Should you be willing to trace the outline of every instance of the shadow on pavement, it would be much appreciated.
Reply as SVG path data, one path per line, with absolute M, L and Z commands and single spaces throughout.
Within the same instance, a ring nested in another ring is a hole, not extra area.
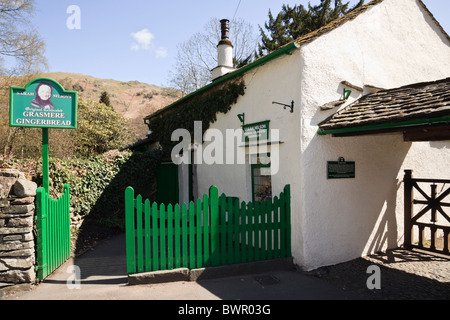
M 447 272 L 450 260 L 442 257 L 404 250 L 392 250 L 384 253 L 368 257 L 356 259 L 351 261 L 333 266 L 325 267 L 320 268 L 309 273 L 310 275 L 330 283 L 347 291 L 350 291 L 360 295 L 365 299 L 384 300 L 446 300 L 450 299 L 450 283 L 445 280 L 438 281 L 439 275 Z M 368 268 L 374 265 L 380 266 L 380 277 L 381 289 L 369 290 L 367 287 L 368 278 L 372 275 L 368 273 Z

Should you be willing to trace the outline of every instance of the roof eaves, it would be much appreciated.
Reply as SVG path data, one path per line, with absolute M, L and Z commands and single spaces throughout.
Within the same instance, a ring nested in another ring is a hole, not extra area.
M 350 111 L 368 99 L 382 95 L 399 93 L 409 89 L 422 89 L 438 86 L 443 86 L 443 92 L 447 92 L 445 88 L 450 85 L 450 78 L 433 81 L 416 83 L 397 88 L 383 90 L 376 93 L 365 96 L 341 110 L 337 112 L 318 124 L 319 128 L 318 135 L 336 134 L 340 134 L 371 131 L 386 129 L 399 128 L 411 126 L 441 123 L 450 123 L 450 109 L 447 107 L 443 110 L 436 110 L 436 112 L 422 112 L 422 115 L 416 114 L 412 114 L 408 117 L 404 116 L 385 120 L 381 119 L 374 119 L 374 121 L 367 121 L 357 124 L 332 123 L 333 119 Z M 448 106 L 448 94 L 440 95 L 445 97 L 442 103 Z
M 343 24 L 349 21 L 354 19 L 364 12 L 368 10 L 369 8 L 378 5 L 385 0 L 374 0 L 366 4 L 335 20 L 323 27 L 318 29 L 293 41 L 302 46 L 308 43 L 313 41 L 318 38 L 322 35 L 331 31 L 337 28 Z M 430 17 L 435 24 L 442 33 L 447 39 L 450 43 L 450 37 L 445 30 L 441 25 L 435 18 L 426 6 L 422 0 L 417 0 L 420 5 Z
M 445 30 L 441 25 L 436 19 L 434 16 L 429 10 L 423 2 L 422 0 L 418 0 L 419 3 L 431 18 L 438 28 L 443 34 L 447 39 L 450 44 L 450 37 Z
M 303 45 L 312 41 L 318 38 L 324 34 L 329 32 L 337 28 L 343 24 L 354 19 L 367 10 L 371 7 L 379 4 L 385 0 L 374 0 L 370 2 L 358 8 L 357 8 L 345 15 L 314 31 L 296 39 L 294 42 L 300 45 Z
M 450 124 L 450 116 L 442 116 L 444 117 L 429 118 L 398 122 L 392 122 L 361 126 L 332 129 L 319 130 L 317 133 L 322 136 L 327 135 L 351 134 L 355 134 L 361 132 L 374 132 L 387 129 L 396 129 L 400 130 L 409 127 L 417 126 L 421 125 L 444 124 Z
M 249 64 L 218 79 L 211 83 L 184 97 L 180 99 L 160 110 L 144 118 L 145 122 L 146 121 L 153 118 L 191 99 L 228 81 L 236 78 L 255 68 L 272 60 L 284 54 L 287 54 L 293 50 L 300 47 L 297 43 L 293 42 L 289 44 L 282 47 L 277 50 L 272 52 L 267 55 L 256 60 Z

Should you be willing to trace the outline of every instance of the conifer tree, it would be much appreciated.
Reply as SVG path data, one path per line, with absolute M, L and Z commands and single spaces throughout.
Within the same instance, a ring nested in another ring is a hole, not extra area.
M 300 37 L 318 29 L 336 19 L 346 14 L 363 5 L 366 0 L 361 0 L 354 6 L 349 8 L 350 2 L 342 3 L 342 0 L 320 0 L 320 4 L 313 6 L 309 3 L 307 9 L 302 4 L 291 7 L 288 5 L 283 5 L 280 13 L 275 18 L 270 10 L 268 14 L 269 21 L 265 23 L 266 32 L 260 25 L 261 42 L 258 46 L 258 55 L 262 56 Z M 334 6 L 331 5 L 334 1 Z
M 104 103 L 106 106 L 111 107 L 111 105 L 108 93 L 105 91 L 103 92 L 102 92 L 99 102 L 100 103 Z

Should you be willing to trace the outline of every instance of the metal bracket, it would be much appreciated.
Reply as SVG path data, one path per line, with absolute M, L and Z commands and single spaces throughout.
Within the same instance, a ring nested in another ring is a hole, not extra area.
M 238 114 L 238 117 L 242 124 L 245 125 L 245 113 L 241 113 L 243 114 Z
M 293 102 L 292 100 L 291 105 L 289 105 L 282 103 L 276 102 L 272 102 L 272 104 L 275 104 L 282 105 L 286 111 L 286 108 L 290 108 L 291 111 L 289 112 L 293 113 L 294 111 L 294 100 Z
M 344 91 L 343 94 L 343 98 L 344 100 L 348 100 L 348 99 L 350 96 L 352 92 L 351 90 L 348 90 L 344 88 L 343 91 Z

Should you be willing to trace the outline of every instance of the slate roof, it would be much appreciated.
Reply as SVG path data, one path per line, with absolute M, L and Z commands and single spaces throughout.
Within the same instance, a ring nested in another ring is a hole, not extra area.
M 450 78 L 431 82 L 419 83 L 393 89 L 383 90 L 363 97 L 354 103 L 339 111 L 326 120 L 319 124 L 320 129 L 319 133 L 323 134 L 332 133 L 337 130 L 355 128 L 367 129 L 374 126 L 383 127 L 383 125 L 389 124 L 391 128 L 396 126 L 401 127 L 414 124 L 445 122 L 450 123 Z

